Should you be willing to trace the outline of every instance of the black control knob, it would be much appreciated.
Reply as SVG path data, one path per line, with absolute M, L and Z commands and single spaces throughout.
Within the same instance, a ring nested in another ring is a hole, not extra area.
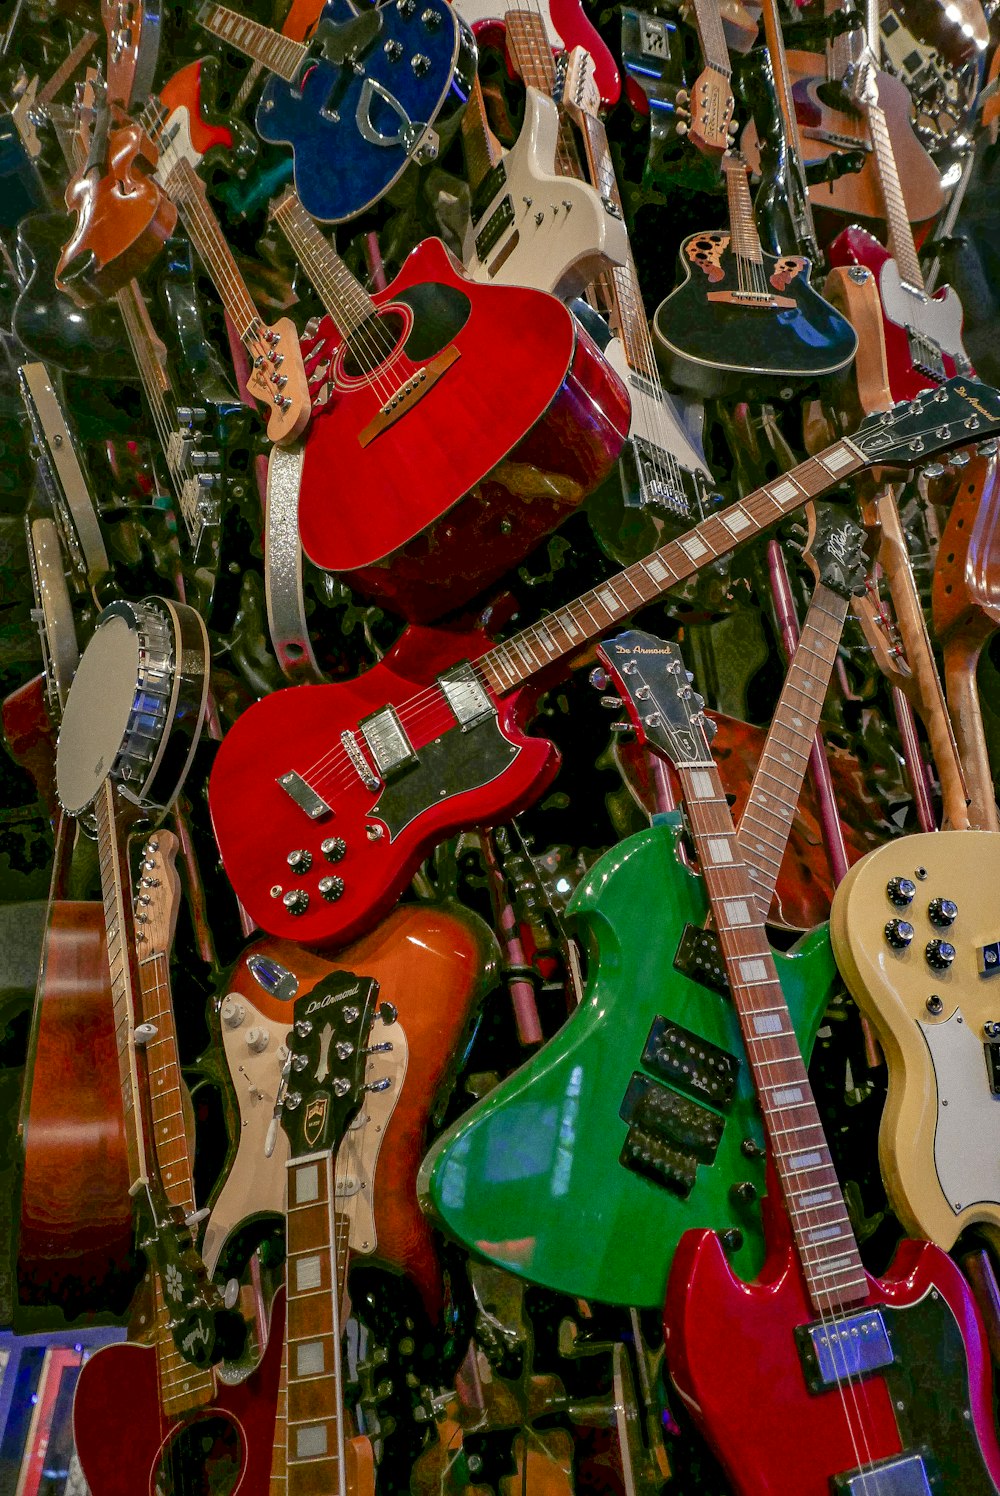
M 300 916 L 307 911 L 309 904 L 309 896 L 305 889 L 291 889 L 283 895 L 282 901 L 290 914 L 294 916 Z
M 320 849 L 325 859 L 331 863 L 338 863 L 345 855 L 347 848 L 346 840 L 337 836 L 325 838 L 320 845 Z
M 730 1190 L 730 1195 L 734 1202 L 749 1205 L 754 1203 L 758 1197 L 757 1187 L 750 1181 L 742 1181 L 733 1185 Z
M 891 948 L 899 950 L 905 949 L 911 944 L 914 933 L 913 926 L 907 921 L 896 918 L 887 922 L 884 928 L 885 939 Z
M 925 949 L 925 957 L 928 964 L 935 970 L 945 970 L 953 964 L 956 953 L 955 947 L 950 942 L 936 937 L 928 943 Z
M 313 860 L 312 853 L 304 849 L 295 849 L 288 854 L 286 860 L 289 867 L 297 873 L 306 873 L 310 870 Z
M 729 1252 L 734 1253 L 740 1249 L 743 1244 L 743 1232 L 738 1228 L 730 1228 L 720 1233 L 720 1239 L 724 1248 Z
M 889 880 L 886 890 L 889 900 L 895 907 L 904 908 L 911 903 L 915 895 L 916 890 L 914 882 L 908 878 L 900 876 Z
M 928 904 L 928 917 L 934 926 L 940 928 L 946 928 L 952 925 L 958 914 L 958 907 L 955 902 L 947 898 L 935 898 Z
M 344 880 L 335 875 L 329 875 L 319 879 L 318 888 L 323 898 L 330 903 L 340 899 L 345 887 Z

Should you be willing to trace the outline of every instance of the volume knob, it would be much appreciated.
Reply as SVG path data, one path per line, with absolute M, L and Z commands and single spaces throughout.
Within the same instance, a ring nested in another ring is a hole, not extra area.
M 892 949 L 901 950 L 907 948 L 912 942 L 914 931 L 912 924 L 905 920 L 896 918 L 887 922 L 884 928 L 884 933 L 886 941 Z
M 306 873 L 310 870 L 313 860 L 312 853 L 304 849 L 295 849 L 288 854 L 286 860 L 288 865 L 295 873 Z
M 290 914 L 296 916 L 304 914 L 308 908 L 309 902 L 309 894 L 303 889 L 292 889 L 283 895 L 282 901 Z
M 928 916 L 932 924 L 939 928 L 946 928 L 953 924 L 958 914 L 958 907 L 955 902 L 947 898 L 935 898 L 928 904 Z
M 949 942 L 940 938 L 936 938 L 927 943 L 925 950 L 925 957 L 929 966 L 933 969 L 939 971 L 947 969 L 953 964 L 956 953 L 955 947 Z
M 341 837 L 336 836 L 325 838 L 320 845 L 320 849 L 325 859 L 331 863 L 338 863 L 344 856 L 347 849 L 346 841 Z
M 245 1036 L 247 1047 L 252 1053 L 262 1053 L 267 1049 L 270 1037 L 268 1028 L 255 1025 L 248 1029 Z
M 246 1016 L 246 1010 L 243 1004 L 232 998 L 227 998 L 223 1003 L 220 1009 L 220 1016 L 223 1023 L 228 1029 L 235 1029 L 242 1025 Z
M 902 908 L 907 907 L 913 900 L 916 890 L 914 882 L 909 878 L 900 876 L 890 879 L 885 890 L 890 901 L 895 907 Z
M 329 875 L 320 879 L 318 885 L 319 891 L 325 900 L 331 902 L 338 900 L 341 896 L 345 887 L 343 879 L 336 875 Z

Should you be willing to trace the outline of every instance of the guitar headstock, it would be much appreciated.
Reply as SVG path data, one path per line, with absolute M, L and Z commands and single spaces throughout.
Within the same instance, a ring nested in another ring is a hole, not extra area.
M 597 653 L 615 682 L 640 741 L 682 769 L 714 764 L 708 740 L 716 728 L 705 715 L 703 699 L 690 687 L 692 676 L 686 670 L 679 646 L 638 630 L 629 630 L 598 646 Z
M 937 453 L 975 444 L 994 443 L 1000 428 L 1000 392 L 980 381 L 958 376 L 906 403 L 868 417 L 848 439 L 871 464 L 912 468 L 919 467 Z
M 178 839 L 173 833 L 161 829 L 147 838 L 144 844 L 134 892 L 135 927 L 140 960 L 150 955 L 169 952 L 173 944 L 181 896 L 181 887 L 176 865 L 176 858 L 179 845 Z
M 867 574 L 870 568 L 866 550 L 867 534 L 839 506 L 816 501 L 807 508 L 807 539 L 803 555 L 817 581 L 843 597 L 859 596 L 865 593 Z
M 682 100 L 678 92 L 678 107 L 685 110 L 686 133 L 688 138 L 701 153 L 721 157 L 729 150 L 738 131 L 738 124 L 734 117 L 735 101 L 728 74 L 708 65 L 694 82 L 689 99 Z
M 557 59 L 557 81 L 562 93 L 557 93 L 556 102 L 562 103 L 575 121 L 584 115 L 598 117 L 602 100 L 595 78 L 595 64 L 592 56 L 583 46 L 576 46 Z
M 160 0 L 101 0 L 102 21 L 108 38 L 108 85 L 110 102 L 119 106 L 127 113 L 147 95 L 151 87 L 158 57 L 160 36 Z
M 337 971 L 295 1000 L 293 1024 L 287 1039 L 291 1062 L 281 1121 L 289 1139 L 291 1157 L 335 1151 L 360 1106 L 365 1088 L 368 1036 L 376 1017 L 387 1026 L 396 1020 L 395 1010 L 386 1002 L 376 1009 L 378 986 L 376 979 Z

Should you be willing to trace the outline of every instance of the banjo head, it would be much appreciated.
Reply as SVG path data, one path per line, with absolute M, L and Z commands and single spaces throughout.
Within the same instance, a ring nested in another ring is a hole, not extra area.
M 164 809 L 173 801 L 183 784 L 203 722 L 208 690 L 209 646 L 204 622 L 193 608 L 153 596 L 140 602 L 117 601 L 101 612 L 94 634 L 83 652 L 66 700 L 56 755 L 56 785 L 59 802 L 67 813 L 76 817 L 88 810 L 109 775 L 130 800 L 147 808 Z

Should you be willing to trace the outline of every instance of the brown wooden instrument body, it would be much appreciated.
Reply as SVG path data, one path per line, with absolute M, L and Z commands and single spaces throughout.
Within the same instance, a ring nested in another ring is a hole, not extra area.
M 130 1271 L 132 1224 L 103 907 L 100 902 L 53 901 L 37 995 L 20 1126 L 23 1166 L 17 1289 L 21 1306 L 63 1305 L 68 1314 L 111 1308 L 106 1298 L 115 1278 Z
M 149 266 L 177 224 L 177 209 L 150 175 L 157 163 L 158 151 L 148 135 L 136 124 L 129 123 L 110 130 L 103 172 L 81 170 L 71 180 L 64 195 L 68 210 L 76 215 L 76 229 L 62 252 L 56 272 L 56 284 L 83 307 L 106 300 Z

